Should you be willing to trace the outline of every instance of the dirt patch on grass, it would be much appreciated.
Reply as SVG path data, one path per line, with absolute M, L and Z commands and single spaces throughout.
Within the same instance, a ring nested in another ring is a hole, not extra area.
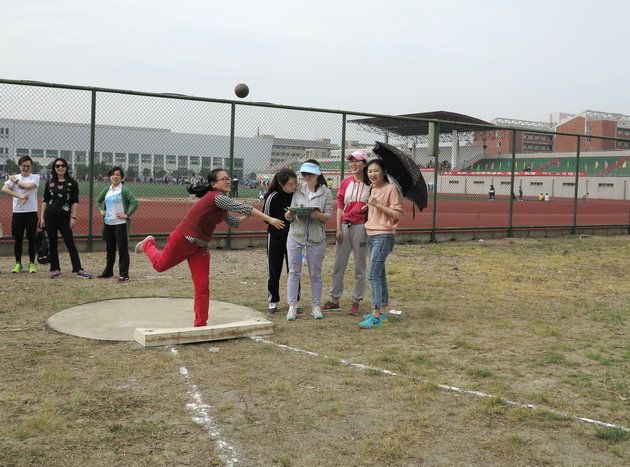
M 379 329 L 360 331 L 357 318 L 348 315 L 351 270 L 340 312 L 329 312 L 318 322 L 305 313 L 295 322 L 287 322 L 283 313 L 271 316 L 275 333 L 264 340 L 242 339 L 166 348 L 143 348 L 134 343 L 94 341 L 56 333 L 45 325 L 46 318 L 63 308 L 96 300 L 150 296 L 192 297 L 192 285 L 186 264 L 157 275 L 144 256 L 132 255 L 130 284 L 72 278 L 67 255 L 62 253 L 62 279 L 52 281 L 42 265 L 36 274 L 0 274 L 3 303 L 0 309 L 0 418 L 0 465 L 160 465 L 224 465 L 235 457 L 241 465 L 323 465 L 514 464 L 620 465 L 630 463 L 630 444 L 621 428 L 610 431 L 574 418 L 585 417 L 624 427 L 630 426 L 630 318 L 627 259 L 630 255 L 627 237 L 594 237 L 396 246 L 388 262 L 391 306 L 404 312 Z M 211 252 L 211 297 L 266 311 L 265 251 L 255 249 Z M 82 254 L 83 265 L 94 274 L 103 270 L 104 253 Z M 329 246 L 325 263 L 324 301 L 330 283 L 333 249 Z M 302 305 L 306 310 L 310 302 L 308 278 L 304 279 Z M 444 384 L 485 394 L 481 396 L 445 389 Z M 0 258 L 5 272 L 12 263 L 10 257 Z M 506 401 L 535 405 L 536 409 L 510 404 Z

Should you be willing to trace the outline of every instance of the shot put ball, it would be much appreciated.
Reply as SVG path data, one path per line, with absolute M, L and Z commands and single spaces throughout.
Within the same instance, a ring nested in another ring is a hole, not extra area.
M 240 84 L 237 84 L 234 91 L 237 97 L 241 98 L 245 98 L 249 93 L 249 89 L 247 85 L 243 83 L 238 83 Z

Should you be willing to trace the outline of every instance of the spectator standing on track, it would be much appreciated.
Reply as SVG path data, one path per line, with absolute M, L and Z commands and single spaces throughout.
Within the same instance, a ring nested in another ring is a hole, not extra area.
M 79 278 L 91 279 L 91 275 L 82 268 L 79 255 L 74 241 L 72 229 L 77 221 L 77 208 L 79 201 L 79 185 L 71 176 L 67 161 L 59 157 L 53 161 L 51 168 L 51 176 L 44 189 L 40 220 L 40 227 L 46 230 L 49 242 L 50 276 L 52 280 L 61 277 L 58 248 L 58 232 L 60 233 L 70 256 L 72 267 L 72 272 Z
M 519 186 L 519 201 L 523 201 L 523 190 L 522 186 L 523 185 Z
M 22 258 L 24 231 L 28 240 L 29 264 L 29 273 L 36 273 L 35 263 L 37 226 L 38 222 L 38 213 L 37 192 L 41 176 L 31 173 L 33 162 L 30 156 L 21 156 L 17 162 L 20 169 L 20 174 L 9 176 L 2 188 L 2 192 L 13 197 L 12 234 L 14 238 L 14 252 L 16 263 L 11 272 L 18 273 L 23 269 L 21 261 Z
M 129 283 L 129 260 L 128 241 L 131 224 L 130 216 L 135 212 L 140 204 L 130 189 L 123 185 L 124 172 L 121 167 L 115 166 L 109 170 L 108 175 L 111 182 L 110 186 L 103 189 L 96 200 L 96 205 L 103 218 L 103 237 L 106 243 L 107 256 L 105 270 L 96 278 L 105 279 L 113 277 L 113 269 L 116 257 L 116 249 L 118 249 L 119 261 L 119 283 Z
M 336 239 L 335 256 L 330 293 L 330 299 L 320 308 L 324 311 L 341 309 L 339 302 L 344 290 L 344 277 L 351 251 L 354 259 L 354 286 L 352 294 L 352 305 L 349 311 L 350 315 L 358 315 L 360 302 L 364 297 L 367 286 L 366 266 L 367 254 L 367 235 L 365 229 L 365 223 L 367 219 L 367 209 L 365 209 L 369 196 L 369 188 L 366 171 L 367 155 L 364 151 L 358 150 L 347 156 L 349 161 L 351 175 L 342 181 L 337 192 Z
M 491 184 L 489 190 L 489 200 L 495 200 L 495 192 L 496 192 L 495 188 L 493 184 Z

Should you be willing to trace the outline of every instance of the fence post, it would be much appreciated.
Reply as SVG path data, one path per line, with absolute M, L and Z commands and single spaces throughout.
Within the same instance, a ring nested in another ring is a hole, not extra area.
M 573 220 L 572 233 L 574 236 L 577 232 L 577 216 L 578 198 L 579 176 L 579 162 L 580 152 L 581 140 L 580 136 L 577 136 L 576 157 L 576 169 L 575 178 L 574 197 Z
M 436 243 L 436 220 L 437 206 L 438 174 L 439 141 L 439 123 L 431 122 L 429 124 L 429 157 L 434 156 L 434 176 L 433 199 L 433 211 L 431 235 L 431 242 Z
M 510 193 L 509 216 L 509 220 L 507 237 L 509 238 L 513 237 L 513 205 L 515 196 L 514 185 L 515 158 L 516 156 L 516 130 L 512 130 L 511 153 L 512 151 L 511 168 Z
M 231 107 L 230 146 L 229 157 L 229 175 L 232 180 L 234 177 L 234 156 L 235 134 L 235 108 L 236 104 L 232 102 Z M 228 225 L 226 241 L 226 249 L 231 249 L 231 227 L 232 226 Z M 230 181 L 231 185 L 233 183 L 231 179 Z
M 342 125 L 341 146 L 342 150 L 341 153 L 341 164 L 340 177 L 339 184 L 344 178 L 345 159 L 346 143 L 346 130 L 347 114 L 342 112 Z
M 94 159 L 95 137 L 95 126 L 96 104 L 96 90 L 91 90 L 91 110 L 90 133 L 90 140 L 88 172 L 89 187 L 88 202 L 88 242 L 87 249 L 89 252 L 93 251 L 93 225 L 94 197 Z

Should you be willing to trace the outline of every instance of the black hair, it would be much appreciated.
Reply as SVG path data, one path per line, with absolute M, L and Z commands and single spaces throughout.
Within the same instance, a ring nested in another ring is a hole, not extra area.
M 18 166 L 22 165 L 24 161 L 30 161 L 32 165 L 33 163 L 33 161 L 31 157 L 27 155 L 23 155 L 25 156 L 21 156 L 18 160 Z
M 58 182 L 58 174 L 56 173 L 55 166 L 58 162 L 62 162 L 66 167 L 65 180 L 67 181 L 71 181 L 73 180 L 70 173 L 70 168 L 67 162 L 64 158 L 59 157 L 55 159 L 51 165 L 51 175 L 52 179 L 54 182 Z
M 316 189 L 321 185 L 327 187 L 328 187 L 328 184 L 324 176 L 320 173 L 317 178 L 317 183 L 315 189 Z M 313 159 L 309 159 L 303 162 L 306 163 L 311 163 L 316 165 L 319 167 L 321 167 L 320 163 L 317 160 Z
M 375 164 L 379 166 L 383 170 L 384 176 L 384 180 L 389 183 L 386 166 L 385 165 L 382 159 L 373 159 L 368 162 L 364 169 L 366 178 L 367 178 L 367 169 L 368 169 L 370 165 Z M 368 180 L 369 182 L 369 177 Z
M 119 166 L 113 166 L 108 172 L 108 177 L 110 177 L 115 173 L 113 172 L 119 171 L 120 173 L 121 179 L 124 179 L 124 170 Z
M 363 176 L 363 183 L 364 183 L 369 186 L 371 183 L 367 174 L 367 170 L 368 162 L 367 160 L 363 160 L 364 165 L 362 170 Z
M 201 198 L 207 194 L 207 192 L 213 190 L 212 182 L 218 182 L 217 175 L 220 172 L 225 172 L 224 168 L 215 168 L 208 173 L 207 177 L 208 185 L 195 185 L 197 186 L 190 185 L 187 189 L 188 193 L 194 195 L 199 198 Z
M 297 179 L 297 174 L 292 170 L 288 168 L 282 168 L 275 174 L 263 198 L 265 202 L 269 195 L 275 191 L 280 192 L 283 186 L 287 184 L 290 179 L 295 178 Z
M 355 159 L 355 160 L 363 162 L 363 171 L 362 169 L 363 175 L 363 181 L 366 185 L 370 185 L 371 183 L 367 175 L 367 167 L 368 161 L 365 159 L 357 159 L 352 156 L 352 155 L 348 157 L 350 157 Z

